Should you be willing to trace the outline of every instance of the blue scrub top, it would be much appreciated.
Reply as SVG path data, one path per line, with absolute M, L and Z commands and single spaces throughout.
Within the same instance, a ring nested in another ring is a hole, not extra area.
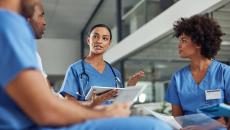
M 197 113 L 197 109 L 205 106 L 210 105 L 221 103 L 230 103 L 230 68 L 229 66 L 219 62 L 215 60 L 212 60 L 212 62 L 209 66 L 207 70 L 206 74 L 203 80 L 198 85 L 194 80 L 190 70 L 190 66 L 187 66 L 177 72 L 172 76 L 166 95 L 165 100 L 170 103 L 174 105 L 178 105 L 182 107 L 183 112 L 185 115 L 189 114 L 193 114 Z M 221 89 L 221 99 L 206 100 L 205 95 L 205 90 L 214 90 L 217 89 Z
M 31 127 L 35 125 L 32 121 L 17 105 L 8 95 L 5 90 L 7 86 L 22 70 L 27 69 L 34 69 L 38 68 L 35 51 L 36 49 L 35 42 L 31 29 L 28 25 L 27 21 L 22 17 L 12 12 L 7 11 L 0 8 L 0 16 L 1 20 L 0 25 L 0 116 L 0 130 L 13 129 L 25 129 Z
M 104 70 L 102 73 L 101 73 L 96 70 L 92 65 L 84 61 L 83 61 L 85 68 L 85 70 L 89 77 L 89 80 L 87 84 L 87 78 L 84 74 L 81 79 L 81 74 L 83 73 L 83 69 L 81 64 L 82 60 L 80 60 L 70 65 L 70 66 L 67 71 L 66 74 L 63 84 L 60 90 L 60 95 L 61 93 L 64 97 L 66 93 L 74 97 L 78 100 L 84 101 L 85 99 L 85 97 L 92 86 L 114 87 L 116 87 L 116 83 L 114 74 L 113 74 L 111 69 L 107 63 Z M 113 68 L 114 71 L 116 75 L 119 79 L 121 79 L 121 75 L 119 71 L 117 69 Z

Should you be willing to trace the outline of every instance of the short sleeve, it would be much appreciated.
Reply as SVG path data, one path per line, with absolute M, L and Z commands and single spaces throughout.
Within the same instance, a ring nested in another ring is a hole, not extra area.
M 35 51 L 36 51 L 35 41 L 32 35 L 31 30 L 29 30 L 29 27 L 24 19 L 20 17 L 14 17 L 16 16 L 10 17 L 9 15 L 10 18 L 6 17 L 2 18 L 4 19 L 0 26 L 0 78 L 0 86 L 6 87 L 9 83 L 10 82 L 16 78 L 16 77 L 22 70 L 27 69 L 37 69 L 38 65 L 36 59 Z M 14 18 L 16 19 L 11 19 Z M 17 21 L 16 23 L 14 22 Z
M 80 93 L 80 88 L 79 90 L 80 85 L 79 82 L 79 78 L 77 74 L 74 70 L 73 66 L 70 66 L 67 71 L 65 77 L 64 81 L 63 82 L 62 86 L 59 93 L 63 96 L 66 96 L 64 95 L 68 94 L 76 98 L 77 99 L 79 99 L 80 98 L 78 93 Z
M 230 67 L 226 65 L 225 68 L 226 66 L 224 73 L 224 84 L 225 88 L 224 95 L 226 101 L 224 102 L 229 103 L 230 103 Z
M 177 89 L 176 79 L 175 74 L 171 79 L 170 83 L 169 83 L 165 98 L 166 101 L 174 105 L 179 105 L 180 103 L 180 102 Z

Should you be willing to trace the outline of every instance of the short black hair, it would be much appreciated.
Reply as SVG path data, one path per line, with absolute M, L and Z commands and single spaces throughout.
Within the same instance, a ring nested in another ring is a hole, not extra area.
M 94 29 L 98 27 L 102 27 L 106 28 L 109 32 L 110 36 L 110 40 L 112 40 L 112 33 L 110 28 L 108 28 L 110 27 L 105 24 L 97 24 L 93 26 L 92 26 L 90 30 L 89 29 L 88 37 Z
M 219 51 L 222 40 L 221 38 L 224 34 L 221 30 L 221 28 L 219 24 L 212 18 L 207 17 L 209 16 L 199 15 L 195 15 L 189 18 L 182 18 L 176 22 L 173 26 L 174 34 L 177 38 L 181 35 L 184 34 L 190 37 L 192 41 L 200 46 L 201 46 L 201 55 L 205 57 L 210 59 L 214 57 L 217 53 Z

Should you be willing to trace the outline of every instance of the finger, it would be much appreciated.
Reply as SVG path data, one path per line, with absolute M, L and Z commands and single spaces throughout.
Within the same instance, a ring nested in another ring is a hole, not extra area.
M 96 98 L 96 91 L 94 89 L 92 96 L 92 98 L 90 99 L 95 100 Z
M 104 100 L 109 99 L 115 96 L 116 94 L 117 96 L 118 91 L 116 90 L 112 90 L 108 92 L 99 96 L 101 98 Z
M 137 76 L 139 77 L 143 77 L 144 76 L 144 72 L 142 71 L 138 73 Z
M 125 109 L 129 109 L 131 107 L 132 103 L 130 102 L 126 102 L 128 103 L 124 103 L 124 107 Z

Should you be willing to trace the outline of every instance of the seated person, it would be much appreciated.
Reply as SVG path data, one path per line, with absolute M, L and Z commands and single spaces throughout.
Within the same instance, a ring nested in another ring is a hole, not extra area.
M 221 30 L 220 25 L 213 19 L 206 16 L 196 15 L 189 18 L 182 18 L 178 20 L 174 26 L 175 36 L 179 38 L 178 52 L 181 58 L 185 58 L 190 59 L 191 63 L 175 73 L 172 77 L 167 91 L 166 97 L 166 101 L 172 104 L 172 116 L 179 116 L 197 113 L 197 109 L 203 107 L 220 103 L 224 103 L 230 104 L 230 67 L 214 59 L 214 57 L 220 49 L 221 41 L 222 41 L 221 37 L 223 34 Z M 223 118 L 219 117 L 214 118 L 223 123 L 224 123 Z
M 88 108 L 76 102 L 72 102 L 64 99 L 61 100 L 51 94 L 46 81 L 39 70 L 38 64 L 36 58 L 36 44 L 30 27 L 26 20 L 18 14 L 21 8 L 26 8 L 27 2 L 33 0 L 0 0 L 0 15 L 1 19 L 0 26 L 0 90 L 0 129 L 52 129 L 95 130 L 108 130 L 112 129 L 121 130 L 155 130 L 159 129 L 170 130 L 171 128 L 165 124 L 155 119 L 144 117 L 128 117 L 130 113 L 130 107 L 128 103 L 110 105 L 106 107 L 95 108 Z
M 86 96 L 92 86 L 98 86 L 115 88 L 123 88 L 124 86 L 122 85 L 120 72 L 104 60 L 103 56 L 106 51 L 110 46 L 112 38 L 112 34 L 110 29 L 107 25 L 103 24 L 95 24 L 90 30 L 87 38 L 87 42 L 89 46 L 89 55 L 84 58 L 72 64 L 69 68 L 67 72 L 62 86 L 60 92 L 60 94 L 68 99 L 72 100 L 85 101 Z M 85 104 L 88 103 L 88 105 L 92 106 L 100 104 L 103 102 L 109 104 L 112 102 L 104 101 L 111 98 L 117 94 L 115 90 L 113 90 L 99 96 L 93 95 L 92 99 L 88 102 L 81 102 Z M 127 83 L 127 86 L 135 86 L 138 81 L 144 76 L 144 71 L 139 71 L 130 78 Z

